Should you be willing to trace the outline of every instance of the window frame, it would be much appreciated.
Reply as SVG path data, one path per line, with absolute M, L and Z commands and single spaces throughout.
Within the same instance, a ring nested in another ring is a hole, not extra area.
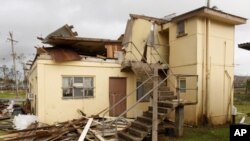
M 187 85 L 186 81 L 187 82 L 188 81 L 184 78 L 180 78 L 179 81 L 179 92 L 182 93 L 186 93 Z M 181 81 L 182 81 L 186 82 L 184 84 L 186 85 L 182 86 Z
M 94 98 L 95 94 L 95 77 L 93 76 L 83 76 L 67 75 L 68 76 L 64 75 L 63 75 L 62 78 L 62 88 L 61 86 L 62 92 L 61 90 L 62 98 L 65 99 L 81 99 L 90 98 Z M 64 79 L 67 78 L 71 79 L 72 83 L 70 87 L 66 88 L 64 86 Z M 91 84 L 89 84 L 93 87 L 85 87 L 84 82 L 86 78 L 91 78 Z M 64 93 L 64 89 L 73 89 L 71 90 L 72 94 L 71 96 L 66 96 Z M 76 94 L 76 89 L 82 89 L 81 92 L 82 90 L 82 95 L 78 96 Z M 92 94 L 90 95 L 86 95 L 85 91 L 89 91 L 90 89 L 92 92 Z M 82 80 L 82 82 L 75 82 L 76 78 L 81 78 Z M 81 85 L 82 83 L 82 87 Z
M 186 20 L 182 20 L 176 23 L 176 30 L 177 38 L 182 37 L 187 35 L 186 30 Z

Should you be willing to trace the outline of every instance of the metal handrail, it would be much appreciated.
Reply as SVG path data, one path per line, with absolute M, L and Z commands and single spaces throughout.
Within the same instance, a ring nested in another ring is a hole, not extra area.
M 131 52 L 135 59 L 138 61 L 138 60 L 135 55 L 132 51 L 128 51 Z M 146 76 L 150 76 L 150 74 L 144 69 L 146 68 L 143 68 L 144 72 L 148 75 Z
M 161 60 L 165 66 L 166 65 L 169 71 L 169 73 L 173 75 L 175 79 L 176 81 L 177 79 L 176 74 L 174 74 L 171 68 L 164 58 L 160 55 L 159 51 L 153 46 L 158 44 L 154 44 L 152 47 L 160 58 L 160 62 Z M 166 75 L 164 76 L 167 76 L 167 72 L 164 72 L 166 71 L 162 68 L 161 67 L 162 72 Z M 173 88 L 177 87 L 172 83 L 174 82 L 170 81 L 169 82 L 173 87 Z M 158 61 L 154 58 L 156 57 L 153 57 L 155 61 Z
M 189 105 L 196 105 L 198 102 L 198 75 L 188 75 L 176 74 L 176 78 L 178 82 L 180 79 L 180 78 L 184 77 L 188 78 L 186 77 L 195 77 L 196 79 L 196 87 L 194 88 L 189 88 L 191 89 L 185 88 L 180 88 L 179 83 L 177 83 L 176 92 L 177 92 L 178 106 L 180 103 L 180 91 L 183 90 L 196 90 L 195 99 L 195 101 L 189 102 L 188 106 Z
M 127 42 L 122 45 L 124 46 L 128 44 L 132 44 L 134 46 L 132 47 L 136 47 L 135 48 L 142 58 L 143 60 L 147 60 L 146 59 L 143 55 L 138 49 L 136 45 L 131 41 Z M 151 70 L 152 72 L 153 70 L 148 63 L 146 63 Z
M 131 106 L 126 110 L 123 112 L 109 124 L 109 128 L 114 122 L 116 125 L 117 128 L 117 121 L 121 119 L 124 115 L 136 106 L 146 97 L 162 84 L 171 76 L 175 76 L 174 77 L 177 82 L 177 86 L 174 85 L 174 87 L 178 87 L 178 79 L 179 77 L 175 74 L 174 74 L 172 70 L 169 66 L 165 59 L 159 54 L 158 50 L 154 47 L 153 48 L 157 54 L 160 58 L 164 65 L 166 65 L 170 73 L 168 74 L 165 69 L 162 68 L 164 67 L 160 67 L 161 71 L 162 70 L 166 77 L 150 90 L 138 100 Z M 107 113 L 113 109 L 123 101 L 133 94 L 138 89 L 154 77 L 159 77 L 153 75 L 151 76 L 141 84 L 133 91 L 131 93 L 124 97 L 107 110 L 103 115 L 103 135 L 104 133 L 104 117 Z M 131 41 L 127 42 L 128 43 L 123 44 L 124 46 L 128 44 L 132 44 L 133 46 L 141 56 L 143 60 L 147 60 L 146 59 L 138 49 L 135 44 Z M 176 88 L 177 90 L 178 104 L 180 101 L 180 88 Z M 194 76 L 196 75 L 181 75 L 181 77 L 187 77 Z M 152 72 L 153 70 L 147 61 L 146 62 L 147 66 L 149 67 Z M 135 58 L 138 62 L 138 60 L 134 53 L 131 50 L 132 56 L 133 54 Z M 197 98 L 197 100 L 192 104 L 197 104 L 198 100 Z M 157 61 L 156 58 L 155 59 L 154 57 L 155 61 Z M 144 72 L 145 70 L 147 74 L 147 72 L 145 69 Z M 197 89 L 198 91 L 198 86 Z M 116 132 L 117 134 L 117 129 Z

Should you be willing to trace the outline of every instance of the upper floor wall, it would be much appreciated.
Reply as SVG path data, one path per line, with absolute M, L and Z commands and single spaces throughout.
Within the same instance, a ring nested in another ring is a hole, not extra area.
M 161 25 L 158 24 L 153 21 L 151 21 L 144 19 L 138 18 L 134 18 L 132 17 L 128 22 L 128 23 L 124 37 L 123 44 L 125 48 L 126 53 L 125 58 L 127 60 L 134 61 L 138 61 L 145 60 L 149 63 L 164 62 L 168 62 L 169 50 L 169 35 L 168 31 L 162 31 Z M 156 49 L 156 50 L 152 48 L 153 47 L 157 48 Z M 159 52 L 160 56 L 158 54 Z

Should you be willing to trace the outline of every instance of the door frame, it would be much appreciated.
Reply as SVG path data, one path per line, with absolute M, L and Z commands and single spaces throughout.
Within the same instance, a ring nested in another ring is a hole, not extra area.
M 127 77 L 109 77 L 109 107 L 111 107 L 122 98 L 127 95 Z M 112 79 L 121 79 L 125 81 L 125 91 L 123 97 L 122 96 L 119 100 L 118 98 L 114 103 L 110 103 L 112 102 L 111 98 L 110 85 L 110 80 Z M 109 115 L 112 116 L 116 116 L 117 113 L 116 112 L 115 107 L 114 110 L 109 111 Z M 127 99 L 123 100 L 126 101 L 124 103 L 122 102 L 120 103 L 123 103 L 123 105 L 125 108 L 124 110 L 127 110 Z M 123 116 L 126 117 L 126 114 Z

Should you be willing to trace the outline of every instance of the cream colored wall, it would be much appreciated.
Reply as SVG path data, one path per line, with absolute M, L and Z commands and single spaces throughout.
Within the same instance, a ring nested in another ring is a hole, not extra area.
M 210 96 L 208 101 L 209 103 L 208 116 L 214 124 L 225 123 L 227 119 L 228 113 L 231 112 L 231 107 L 229 103 L 232 90 L 232 85 L 234 77 L 234 65 L 233 67 L 234 61 L 234 25 L 228 25 L 214 21 L 210 22 L 209 50 L 209 71 L 210 73 L 208 82 L 209 96 Z
M 198 18 L 197 54 L 197 58 L 198 63 L 197 72 L 200 77 L 199 86 L 202 90 L 200 90 L 200 97 L 199 101 L 203 101 L 201 106 L 197 108 L 199 112 L 198 115 L 206 115 L 210 123 L 215 124 L 222 124 L 226 122 L 227 118 L 226 118 L 228 111 L 231 112 L 231 108 L 228 102 L 232 100 L 231 96 L 232 92 L 232 84 L 234 76 L 233 68 L 234 54 L 234 26 L 221 23 L 214 21 L 208 21 L 208 44 L 206 44 L 206 18 Z M 208 78 L 206 83 L 206 73 Z M 206 45 L 209 47 L 206 50 Z M 230 120 L 230 114 L 229 117 Z
M 175 74 L 179 74 L 196 75 L 197 73 L 197 27 L 198 23 L 196 18 L 192 18 L 185 21 L 185 30 L 187 34 L 186 36 L 181 37 L 177 37 L 176 30 L 176 25 L 177 24 L 173 23 L 167 25 L 169 26 L 164 28 L 169 28 L 169 35 L 170 49 L 169 64 L 172 70 Z M 185 122 L 191 124 L 196 124 L 197 122 L 197 111 L 196 107 L 200 104 L 199 102 L 197 106 L 185 106 L 184 112 Z M 186 100 L 195 101 L 196 99 L 195 100 L 196 91 L 186 91 L 186 93 L 181 93 L 181 98 Z M 169 87 L 173 90 L 175 90 L 176 84 L 176 80 L 174 77 L 170 77 L 172 78 L 168 80 Z M 192 81 L 192 87 L 196 85 L 193 85 L 195 82 Z M 187 84 L 191 82 L 187 81 Z M 198 93 L 198 94 L 200 98 L 200 94 Z M 175 84 L 175 85 L 170 85 L 171 84 Z
M 82 62 L 56 63 L 50 60 L 38 60 L 37 62 L 38 82 L 39 86 L 38 87 L 38 113 L 39 121 L 47 123 L 50 123 L 68 120 L 80 117 L 81 116 L 77 113 L 77 109 L 80 109 L 89 116 L 96 114 L 104 109 L 109 106 L 109 77 L 125 77 L 127 80 L 127 93 L 131 92 L 135 89 L 136 83 L 134 75 L 131 73 L 124 73 L 120 72 L 120 65 L 118 64 L 107 63 L 89 62 Z M 78 99 L 62 99 L 62 76 L 69 76 L 67 75 L 76 76 L 93 76 L 95 88 L 94 93 L 94 98 Z M 134 109 L 130 111 L 127 115 L 129 117 L 135 117 L 143 113 L 141 112 L 147 109 L 147 103 L 141 103 Z M 136 101 L 136 95 L 132 95 L 127 101 L 127 108 Z
M 126 52 L 125 59 L 128 60 L 135 60 L 133 61 L 139 60 L 139 62 L 142 58 L 142 55 L 141 57 L 140 53 L 143 54 L 144 48 L 145 44 L 146 45 L 149 33 L 150 33 L 151 26 L 151 22 L 145 21 L 147 20 L 138 19 L 134 19 L 132 30 L 132 32 L 129 41 L 132 41 L 139 51 L 139 53 L 132 44 L 128 44 L 127 49 L 126 47 L 127 54 Z
M 131 60 L 135 61 L 137 60 L 141 61 L 142 57 L 139 53 L 143 54 L 144 48 L 147 43 L 147 42 L 150 32 L 152 24 L 151 22 L 143 19 L 134 19 L 132 30 L 132 33 L 129 40 L 133 42 L 137 48 L 138 48 L 139 52 L 135 49 L 135 47 L 130 44 L 128 46 L 126 49 L 127 52 L 125 58 L 127 60 Z M 160 54 L 165 60 L 166 61 L 168 61 L 167 57 L 168 53 L 168 37 L 166 37 L 164 33 L 155 32 L 155 43 L 156 45 L 155 46 Z M 162 61 L 161 60 L 156 51 L 153 49 L 149 47 L 147 49 L 147 59 L 148 63 L 154 63 L 160 61 Z M 155 30 L 160 32 L 161 28 L 159 25 L 155 24 Z
M 185 23 L 185 28 L 187 35 L 179 38 L 176 37 L 176 24 L 173 23 L 163 28 L 169 28 L 170 34 L 170 65 L 175 74 L 196 74 L 199 76 L 198 81 L 198 104 L 195 106 L 185 106 L 185 122 L 193 124 L 199 124 L 201 121 L 203 115 L 206 115 L 207 110 L 207 117 L 210 123 L 215 124 L 222 124 L 226 122 L 226 116 L 228 112 L 231 108 L 228 102 L 233 99 L 229 97 L 232 93 L 232 85 L 234 72 L 233 71 L 234 49 L 234 26 L 221 23 L 214 21 L 210 21 L 208 35 L 209 33 L 208 42 L 208 51 L 206 54 L 206 24 L 205 19 L 200 17 L 188 19 Z M 194 99 L 193 93 L 187 93 L 180 96 L 184 99 Z M 208 81 L 206 84 L 206 71 L 208 71 Z M 206 58 L 208 58 L 208 63 L 206 66 Z M 173 82 L 173 79 L 168 80 Z M 205 55 L 208 54 L 208 57 Z M 206 95 L 208 92 L 208 96 Z

